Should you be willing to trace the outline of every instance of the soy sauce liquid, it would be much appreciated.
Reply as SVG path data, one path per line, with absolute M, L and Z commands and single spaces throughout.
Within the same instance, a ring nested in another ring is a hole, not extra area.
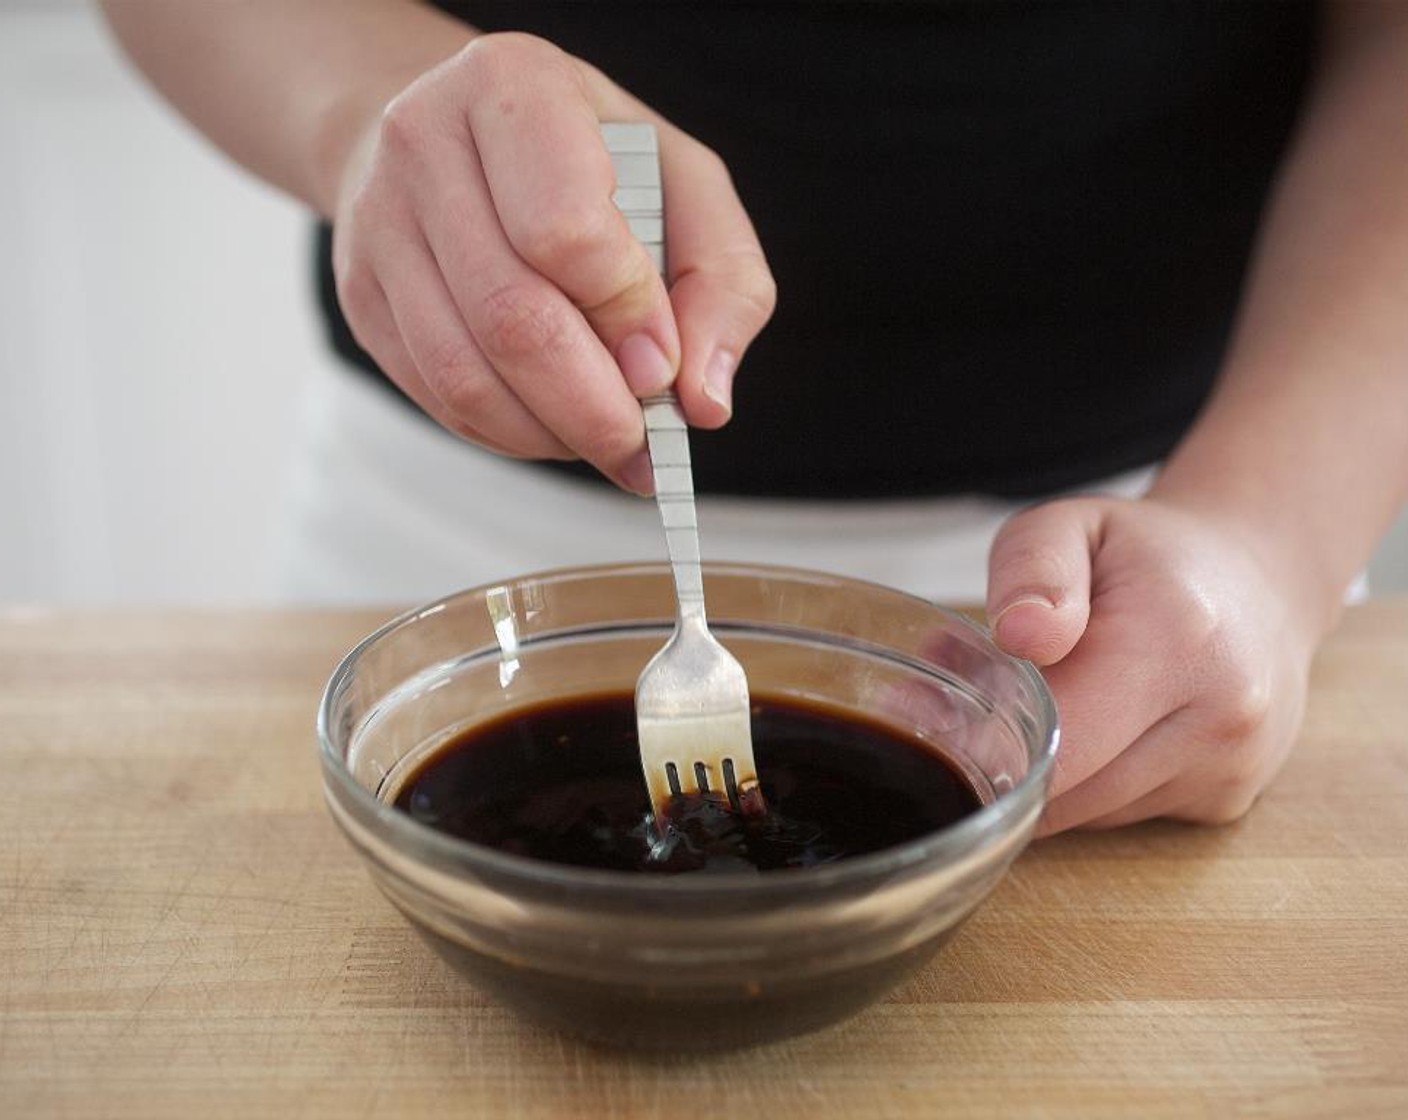
M 972 785 L 939 754 L 881 724 L 788 698 L 754 697 L 752 725 L 755 756 L 768 812 L 747 820 L 716 798 L 676 798 L 665 829 L 653 825 L 638 752 L 633 695 L 610 693 L 549 703 L 508 713 L 447 742 L 422 763 L 399 790 L 394 805 L 434 829 L 502 851 L 563 865 L 648 873 L 765 871 L 816 866 L 885 849 L 952 824 L 982 805 Z

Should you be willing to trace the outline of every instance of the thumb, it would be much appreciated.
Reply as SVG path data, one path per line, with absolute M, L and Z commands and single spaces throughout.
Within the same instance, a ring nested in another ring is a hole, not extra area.
M 1091 555 L 1098 526 L 1098 508 L 1092 503 L 1071 499 L 1034 506 L 1015 515 L 1002 526 L 990 550 L 987 613 L 997 644 L 1006 652 L 1046 667 L 1069 655 L 1083 634 L 1090 616 Z

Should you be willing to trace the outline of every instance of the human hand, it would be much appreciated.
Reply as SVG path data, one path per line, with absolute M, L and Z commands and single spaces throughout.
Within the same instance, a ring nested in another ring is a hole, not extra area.
M 1214 824 L 1232 821 L 1248 809 L 1285 760 L 1301 721 L 1310 662 L 1319 634 L 1319 617 L 1309 608 L 1293 564 L 1276 559 L 1236 527 L 1168 501 L 1150 497 L 1137 500 L 1086 498 L 1053 501 L 1016 514 L 1001 530 L 990 553 L 988 611 L 1000 647 L 1041 666 L 1061 714 L 1062 736 L 1040 834 L 1078 827 L 1112 827 L 1160 816 Z
M 340 177 L 334 228 L 334 270 L 340 302 L 356 339 L 411 398 L 446 428 L 501 453 L 530 458 L 584 458 L 625 488 L 649 493 L 651 478 L 638 399 L 674 384 L 687 420 L 700 427 L 718 427 L 731 415 L 731 382 L 738 359 L 771 315 L 776 292 L 759 244 L 719 157 L 657 116 L 590 66 L 532 35 L 486 34 L 408 86 L 364 132 Z M 612 202 L 613 172 L 598 126 L 602 120 L 652 120 L 659 132 L 665 199 L 669 291 Z

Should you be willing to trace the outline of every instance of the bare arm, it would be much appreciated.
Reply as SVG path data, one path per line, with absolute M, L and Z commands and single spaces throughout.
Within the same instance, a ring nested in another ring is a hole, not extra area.
M 1274 567 L 1281 567 L 1315 615 L 1312 625 L 1322 630 L 1336 615 L 1345 590 L 1408 495 L 1408 5 L 1353 3 L 1329 8 L 1323 59 L 1313 98 L 1264 225 L 1235 341 L 1214 398 L 1162 474 L 1154 495 L 1224 518 L 1242 530 Z
M 206 136 L 255 174 L 295 195 L 330 219 L 334 215 L 340 178 L 351 150 L 370 119 L 421 74 L 454 55 L 476 34 L 472 29 L 418 0 L 205 0 L 101 0 L 105 16 L 129 55 L 164 96 Z

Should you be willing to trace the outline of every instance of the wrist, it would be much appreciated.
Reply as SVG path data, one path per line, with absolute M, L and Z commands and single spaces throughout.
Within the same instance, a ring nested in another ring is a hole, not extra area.
M 1283 621 L 1313 645 L 1335 626 L 1342 611 L 1347 588 L 1357 572 L 1341 575 L 1341 568 L 1310 520 L 1295 507 L 1294 500 L 1250 502 L 1239 498 L 1230 487 L 1185 476 L 1182 472 L 1161 475 L 1147 494 L 1147 500 L 1184 512 L 1211 527 L 1244 555 L 1284 608 Z

